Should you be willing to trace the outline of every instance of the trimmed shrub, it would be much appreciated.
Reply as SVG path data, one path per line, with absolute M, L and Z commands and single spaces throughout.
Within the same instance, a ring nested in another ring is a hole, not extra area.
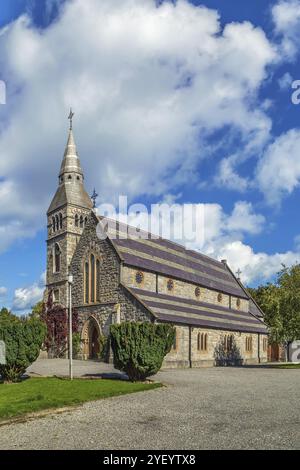
M 175 328 L 168 324 L 137 323 L 133 322 L 126 322 L 116 325 L 112 325 L 110 329 L 111 335 L 111 344 L 114 356 L 114 367 L 126 373 L 131 381 L 142 381 L 155 374 L 160 370 L 165 355 L 170 351 L 175 338 Z
M 34 318 L 29 319 L 25 318 L 21 319 L 11 315 L 7 315 L 3 316 L 0 316 L 0 340 L 4 340 L 6 347 L 6 365 L 0 365 L 0 375 L 5 382 L 15 382 L 19 380 L 26 370 L 38 357 L 45 337 L 46 331 L 44 323 L 38 319 Z

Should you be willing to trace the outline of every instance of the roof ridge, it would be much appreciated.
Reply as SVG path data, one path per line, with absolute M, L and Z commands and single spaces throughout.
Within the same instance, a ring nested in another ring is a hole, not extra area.
M 109 221 L 115 222 L 118 224 L 123 224 L 123 225 L 136 230 L 138 229 L 139 233 L 144 233 L 149 235 L 153 235 L 153 240 L 160 240 L 165 241 L 178 247 L 184 250 L 184 251 L 196 254 L 209 260 L 214 262 L 224 268 L 224 264 L 220 261 L 207 255 L 193 249 L 187 248 L 183 245 L 179 243 L 169 239 L 153 233 L 149 231 L 145 231 L 144 229 L 139 229 L 139 228 L 129 224 L 109 217 L 101 216 L 97 216 L 100 221 L 102 220 L 100 219 L 105 219 Z

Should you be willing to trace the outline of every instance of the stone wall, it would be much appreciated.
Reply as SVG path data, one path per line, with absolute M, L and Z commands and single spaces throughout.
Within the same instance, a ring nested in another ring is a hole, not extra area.
M 224 339 L 225 335 L 232 335 L 234 339 L 244 364 L 255 364 L 259 362 L 267 362 L 267 350 L 263 351 L 263 339 L 268 337 L 266 335 L 262 335 L 247 333 L 231 332 L 224 330 L 217 330 L 184 326 L 176 326 L 177 334 L 177 345 L 176 349 L 172 349 L 165 359 L 163 365 L 164 368 L 180 367 L 196 367 L 211 366 L 215 365 L 215 354 L 216 348 Z M 207 334 L 207 350 L 204 351 L 198 350 L 198 334 Z M 246 352 L 246 338 L 252 338 L 252 352 Z M 260 352 L 257 351 L 260 347 Z
M 81 238 L 79 242 L 73 259 L 71 265 L 71 270 L 74 277 L 74 282 L 72 290 L 73 296 L 73 304 L 79 313 L 80 321 L 80 332 L 84 324 L 90 317 L 94 317 L 97 321 L 102 334 L 108 336 L 110 325 L 116 322 L 117 310 L 119 305 L 121 321 L 152 321 L 153 317 L 149 313 L 120 283 L 120 259 L 109 240 L 98 240 L 96 233 L 97 220 L 91 215 Z M 84 280 L 83 271 L 84 261 L 89 258 L 90 253 L 97 253 L 100 263 L 99 301 L 92 304 L 84 304 Z
M 194 284 L 182 281 L 177 279 L 173 279 L 174 286 L 172 291 L 169 291 L 167 285 L 170 278 L 165 276 L 149 272 L 143 271 L 144 278 L 142 283 L 138 284 L 136 281 L 136 274 L 140 270 L 127 266 L 122 266 L 122 282 L 130 287 L 140 288 L 141 289 L 179 297 L 188 299 L 197 300 L 229 308 L 237 309 L 248 312 L 249 308 L 249 300 L 240 298 L 239 301 L 241 305 L 237 306 L 237 297 L 232 296 L 222 293 L 221 299 L 218 296 L 219 292 L 211 289 L 200 287 L 200 297 L 196 297 L 195 290 L 198 286 Z

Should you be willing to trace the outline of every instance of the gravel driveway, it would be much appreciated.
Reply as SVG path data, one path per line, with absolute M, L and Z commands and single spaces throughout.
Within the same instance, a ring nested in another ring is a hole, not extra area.
M 257 368 L 217 368 L 163 371 L 158 374 L 157 378 L 168 386 L 161 389 L 108 399 L 86 404 L 73 411 L 19 424 L 0 427 L 0 449 L 209 449 L 300 449 L 300 370 L 277 370 L 258 366 Z M 101 372 L 110 373 L 110 367 L 92 363 L 81 363 L 75 365 L 76 375 Z M 32 368 L 40 372 L 49 366 L 46 361 Z M 57 367 L 67 371 L 66 361 L 61 361 Z

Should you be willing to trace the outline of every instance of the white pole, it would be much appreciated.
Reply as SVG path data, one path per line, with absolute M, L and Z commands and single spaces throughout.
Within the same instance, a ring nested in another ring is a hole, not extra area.
M 73 276 L 69 275 L 68 279 L 69 289 L 69 376 L 70 380 L 73 380 L 73 354 L 72 333 L 72 290 Z

